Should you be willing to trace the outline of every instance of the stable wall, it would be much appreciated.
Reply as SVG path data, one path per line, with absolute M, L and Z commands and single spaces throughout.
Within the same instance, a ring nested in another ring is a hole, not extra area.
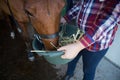
M 106 55 L 105 55 L 107 59 L 109 59 L 111 62 L 120 67 L 120 24 L 119 27 L 115 37 L 115 39 L 112 45 L 109 49 Z

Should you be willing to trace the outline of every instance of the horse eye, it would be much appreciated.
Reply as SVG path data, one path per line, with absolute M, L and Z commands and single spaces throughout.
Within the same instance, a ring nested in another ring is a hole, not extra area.
M 33 18 L 34 15 L 32 13 L 25 9 L 25 13 L 28 15 L 32 16 Z

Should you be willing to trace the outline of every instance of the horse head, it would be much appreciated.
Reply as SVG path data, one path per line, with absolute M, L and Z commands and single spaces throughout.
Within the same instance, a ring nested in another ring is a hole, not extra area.
M 58 44 L 58 38 L 59 40 L 58 34 L 59 30 L 59 26 L 61 11 L 64 5 L 64 0 L 29 0 L 26 2 L 25 9 L 32 15 L 30 16 L 31 22 L 33 26 L 40 36 L 44 44 L 45 48 L 45 49 L 50 50 L 51 50 L 55 49 L 53 45 L 54 45 L 57 46 Z M 51 43 L 53 44 L 52 46 Z
M 40 36 L 45 46 L 45 49 L 50 50 L 56 49 L 49 43 L 53 43 L 56 47 L 58 44 L 58 39 L 59 25 L 61 13 L 61 11 L 65 3 L 64 0 L 0 0 L 0 11 L 4 12 L 7 15 L 12 15 L 17 21 L 21 28 L 23 32 L 23 39 L 29 43 L 27 29 L 26 23 L 30 21 L 29 20 L 31 20 L 31 22 L 34 28 Z M 26 14 L 26 10 L 28 14 L 29 12 L 29 19 L 28 19 L 28 15 Z M 28 29 L 29 31 L 29 26 Z

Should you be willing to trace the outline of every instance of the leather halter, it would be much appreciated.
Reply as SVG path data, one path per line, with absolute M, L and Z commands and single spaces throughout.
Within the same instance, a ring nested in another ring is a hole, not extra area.
M 12 11 L 8 0 L 5 0 L 6 3 L 10 12 L 12 18 L 17 30 L 18 30 L 19 33 L 22 33 L 22 30 L 18 22 L 15 18 Z
M 53 39 L 59 36 L 59 33 L 58 32 L 53 34 L 47 35 L 43 34 L 39 34 L 40 37 L 46 39 Z

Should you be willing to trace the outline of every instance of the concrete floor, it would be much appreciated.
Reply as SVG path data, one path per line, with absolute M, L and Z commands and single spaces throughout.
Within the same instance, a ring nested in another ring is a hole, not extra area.
M 120 68 L 117 67 L 113 64 L 105 57 L 104 57 L 98 66 L 96 71 L 95 80 L 120 80 Z M 76 68 L 74 77 L 69 80 L 82 80 L 83 75 L 82 68 L 82 60 L 80 59 L 78 63 Z M 61 75 L 59 76 L 63 76 L 65 74 L 67 67 L 67 65 L 60 65 L 55 68 L 59 68 L 60 69 L 58 73 L 59 74 Z

